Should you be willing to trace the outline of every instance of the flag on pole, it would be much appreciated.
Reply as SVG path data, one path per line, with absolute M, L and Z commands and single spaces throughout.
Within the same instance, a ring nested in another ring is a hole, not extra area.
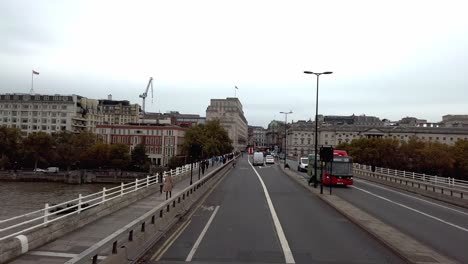
M 35 75 L 39 75 L 39 72 L 38 72 L 34 70 L 32 70 L 32 73 Z
M 236 85 L 235 88 L 235 89 L 239 89 Z

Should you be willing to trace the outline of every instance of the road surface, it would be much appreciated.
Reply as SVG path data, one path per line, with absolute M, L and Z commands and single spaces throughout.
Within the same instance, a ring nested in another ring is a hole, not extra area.
M 189 261 L 200 263 L 226 262 L 247 263 L 404 263 L 400 259 L 381 244 L 316 197 L 294 182 L 275 165 L 254 168 L 247 162 L 247 154 L 207 198 L 195 212 L 185 229 L 181 228 L 180 233 L 176 232 L 172 242 L 164 252 L 157 252 L 153 256 L 153 261 L 159 260 L 159 263 L 171 263 Z M 264 182 L 264 188 L 260 179 Z M 267 191 L 270 201 L 266 195 Z

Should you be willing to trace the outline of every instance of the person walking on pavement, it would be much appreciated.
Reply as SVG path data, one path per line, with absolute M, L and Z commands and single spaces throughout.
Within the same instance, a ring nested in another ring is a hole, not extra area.
M 205 161 L 202 161 L 200 165 L 201 167 L 202 175 L 204 175 L 206 165 L 205 167 Z
M 163 173 L 158 173 L 158 182 L 160 185 L 160 191 L 161 195 L 163 191 L 163 184 L 164 186 L 163 177 Z
M 172 176 L 169 174 L 167 174 L 164 185 L 163 190 L 165 193 L 166 191 L 166 200 L 169 198 L 167 197 L 171 198 L 171 197 L 173 186 L 174 185 Z

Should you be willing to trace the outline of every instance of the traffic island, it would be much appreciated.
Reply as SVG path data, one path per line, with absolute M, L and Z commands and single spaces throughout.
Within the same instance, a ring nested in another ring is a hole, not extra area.
M 324 194 L 320 194 L 319 189 L 314 188 L 308 184 L 307 180 L 301 175 L 291 170 L 286 169 L 282 166 L 279 166 L 283 172 L 291 178 L 297 183 L 318 197 L 336 210 L 362 229 L 382 243 L 408 263 L 420 264 L 437 263 L 457 263 L 457 262 L 439 253 L 435 250 L 427 246 L 407 235 L 376 218 L 335 195 Z

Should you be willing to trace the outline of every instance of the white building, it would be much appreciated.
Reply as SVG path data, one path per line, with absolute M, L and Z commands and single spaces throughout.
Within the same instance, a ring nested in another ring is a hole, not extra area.
M 41 131 L 47 133 L 51 133 L 61 131 L 68 131 L 78 133 L 82 131 L 89 131 L 94 132 L 97 124 L 101 121 L 99 117 L 97 100 L 88 99 L 78 95 L 44 95 L 36 94 L 32 95 L 28 94 L 0 94 L 0 126 L 4 126 L 21 129 L 23 135 Z
M 229 137 L 233 142 L 234 150 L 243 150 L 247 147 L 248 133 L 248 124 L 245 118 L 242 105 L 238 98 L 228 98 L 224 99 L 211 99 L 211 102 L 206 111 L 206 120 L 208 121 L 216 119 L 220 121 L 221 126 L 228 132 Z

